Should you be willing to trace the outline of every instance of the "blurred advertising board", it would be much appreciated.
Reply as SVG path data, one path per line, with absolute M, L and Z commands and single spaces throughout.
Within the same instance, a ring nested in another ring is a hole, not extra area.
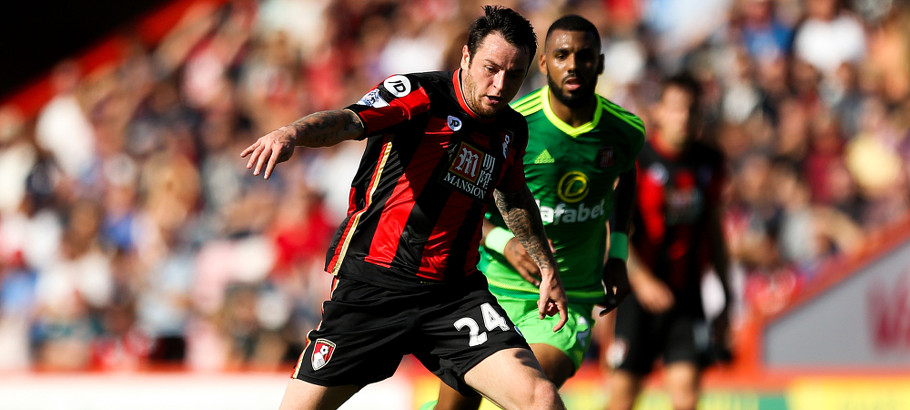
M 790 309 L 766 325 L 762 337 L 762 360 L 767 369 L 845 370 L 910 372 L 910 240 L 905 242 L 853 269 L 845 268 L 840 280 Z

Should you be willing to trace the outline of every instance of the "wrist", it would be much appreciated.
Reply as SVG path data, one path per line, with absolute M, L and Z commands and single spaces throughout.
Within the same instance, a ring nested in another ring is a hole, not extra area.
M 622 232 L 614 232 L 610 234 L 610 243 L 608 253 L 608 257 L 618 259 L 624 261 L 628 261 L 628 235 Z
M 296 146 L 296 128 L 294 124 L 290 125 L 286 125 L 281 127 L 277 130 L 280 134 L 279 135 L 279 142 L 284 143 L 290 142 L 292 146 Z
M 496 252 L 504 256 L 505 245 L 514 237 L 513 233 L 501 227 L 495 227 L 487 234 L 484 240 L 484 244 L 488 249 Z

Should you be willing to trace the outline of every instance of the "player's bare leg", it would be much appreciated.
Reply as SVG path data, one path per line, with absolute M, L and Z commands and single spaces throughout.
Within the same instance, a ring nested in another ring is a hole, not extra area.
M 674 409 L 679 410 L 684 410 L 695 409 L 697 405 L 699 388 L 699 372 L 695 364 L 687 362 L 676 362 L 665 366 L 664 376 L 665 382 L 670 399 Z
M 529 345 L 548 379 L 554 383 L 558 390 L 574 373 L 575 369 L 574 364 L 569 356 L 561 350 L 551 345 L 543 343 L 534 343 Z
M 499 351 L 488 357 L 475 366 L 464 375 L 465 382 L 495 404 L 505 409 L 549 409 L 556 410 L 565 408 L 554 384 L 547 380 L 538 363 L 529 349 L 513 348 Z
M 434 410 L 475 410 L 479 408 L 482 398 L 478 396 L 467 397 L 461 394 L 451 387 L 444 383 L 440 383 L 440 389 L 438 398 Z
M 351 385 L 347 386 L 335 386 L 329 387 L 317 385 L 297 379 L 291 379 L 288 384 L 280 406 L 280 410 L 310 410 L 335 409 L 339 407 L 361 388 L 360 387 Z
M 609 410 L 631 410 L 641 389 L 641 378 L 629 372 L 621 370 L 616 370 L 610 377 L 609 383 L 610 387 Z
M 545 374 L 549 380 L 553 381 L 557 388 L 561 387 L 565 382 L 574 372 L 574 365 L 569 357 L 562 351 L 548 344 L 531 344 L 532 351 L 543 369 Z M 437 404 L 435 406 L 435 410 L 477 410 L 482 402 L 480 397 L 469 397 L 462 395 L 452 388 L 444 383 L 440 383 L 440 390 Z

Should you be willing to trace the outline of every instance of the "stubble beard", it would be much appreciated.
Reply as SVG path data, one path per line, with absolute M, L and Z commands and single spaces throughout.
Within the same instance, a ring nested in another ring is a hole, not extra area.
M 594 93 L 594 88 L 593 84 L 589 84 L 583 85 L 575 94 L 569 94 L 564 91 L 559 83 L 555 81 L 549 76 L 547 76 L 547 80 L 549 88 L 554 91 L 553 94 L 558 101 L 569 108 L 577 108 L 581 107 L 591 99 Z

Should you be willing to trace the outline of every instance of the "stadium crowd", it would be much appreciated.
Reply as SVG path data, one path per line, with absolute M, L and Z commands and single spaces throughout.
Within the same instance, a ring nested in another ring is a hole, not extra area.
M 167 367 L 195 370 L 286 369 L 299 353 L 305 332 L 317 323 L 331 277 L 322 270 L 327 244 L 347 208 L 348 187 L 363 146 L 357 142 L 299 152 L 265 184 L 247 173 L 239 153 L 257 137 L 308 112 L 348 105 L 390 74 L 456 68 L 465 29 L 486 2 L 446 0 L 234 0 L 218 7 L 197 6 L 159 44 L 146 44 L 126 26 L 121 32 L 131 51 L 118 63 L 89 73 L 72 61 L 61 62 L 51 73 L 56 95 L 33 117 L 25 117 L 12 106 L 0 107 L 0 370 L 136 370 Z M 704 87 L 701 137 L 718 145 L 727 156 L 731 176 L 725 226 L 734 258 L 739 316 L 774 313 L 828 262 L 855 253 L 870 235 L 907 216 L 910 201 L 910 30 L 910 7 L 901 0 L 512 0 L 499 2 L 522 12 L 538 30 L 571 11 L 594 21 L 603 35 L 606 69 L 597 91 L 648 121 L 662 78 L 682 70 L 690 71 Z M 521 94 L 542 85 L 543 78 L 533 66 Z

